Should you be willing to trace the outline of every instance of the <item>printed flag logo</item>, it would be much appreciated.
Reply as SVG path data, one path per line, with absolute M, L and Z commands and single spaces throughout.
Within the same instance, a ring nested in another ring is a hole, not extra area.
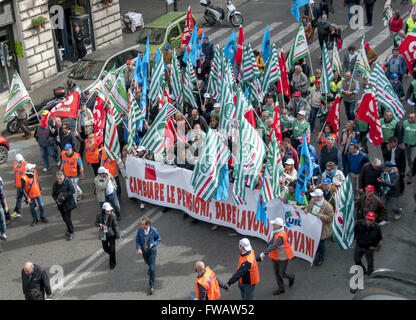
M 151 180 L 156 181 L 156 173 L 154 165 L 153 165 L 146 163 L 145 166 L 145 180 Z

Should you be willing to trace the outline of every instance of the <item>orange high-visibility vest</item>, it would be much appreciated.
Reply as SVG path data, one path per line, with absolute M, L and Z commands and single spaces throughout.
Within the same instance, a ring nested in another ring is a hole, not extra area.
M 318 154 L 320 154 L 321 150 L 324 145 L 327 145 L 327 139 L 325 136 L 324 138 L 322 134 L 320 134 L 319 137 L 320 142 L 318 150 Z M 329 135 L 334 138 L 338 144 L 338 136 L 334 134 Z
M 94 164 L 98 164 L 99 162 L 99 148 L 94 142 L 93 144 L 90 148 L 88 145 L 88 139 L 86 139 L 85 142 L 86 159 L 87 163 Z
M 260 280 L 259 275 L 258 265 L 255 257 L 254 250 L 251 250 L 250 254 L 243 256 L 240 255 L 239 261 L 237 269 L 239 269 L 241 265 L 247 261 L 251 264 L 250 271 L 249 269 L 250 277 L 250 284 L 253 285 L 257 284 Z M 242 278 L 240 278 L 238 282 L 242 283 Z
M 26 175 L 23 175 L 21 179 L 25 181 L 25 191 L 30 199 L 36 198 L 40 196 L 41 195 L 41 191 L 40 186 L 38 180 L 38 175 L 36 171 L 34 171 L 34 176 L 35 177 L 31 178 Z
M 208 267 L 206 267 L 204 275 L 199 278 L 196 279 L 196 298 L 199 299 L 199 291 L 198 284 L 202 285 L 206 290 L 207 292 L 207 300 L 216 300 L 220 298 L 221 296 L 220 292 L 219 285 L 214 272 Z
M 117 167 L 116 160 L 112 160 L 107 157 L 104 148 L 102 148 L 102 156 L 103 166 L 107 169 L 108 169 L 110 174 L 114 177 L 117 176 Z
M 277 238 L 281 236 L 283 239 L 284 248 L 286 252 L 286 254 L 289 260 L 293 259 L 294 255 L 294 254 L 288 241 L 287 240 L 287 235 L 285 231 L 281 231 L 274 235 L 273 240 L 273 242 L 277 240 Z M 276 248 L 269 253 L 269 257 L 273 260 L 278 261 L 278 248 Z
M 80 156 L 78 153 L 74 152 L 73 153 L 72 157 L 68 157 L 65 152 L 66 151 L 62 151 L 61 154 L 62 161 L 64 170 L 64 173 L 66 177 L 77 177 L 78 175 L 78 170 L 77 165 L 78 159 Z
M 25 168 L 27 163 L 25 160 L 24 163 L 19 167 L 17 167 L 17 165 L 18 161 L 15 161 L 13 165 L 13 170 L 15 174 L 15 185 L 17 188 L 21 188 L 21 180 L 25 172 Z

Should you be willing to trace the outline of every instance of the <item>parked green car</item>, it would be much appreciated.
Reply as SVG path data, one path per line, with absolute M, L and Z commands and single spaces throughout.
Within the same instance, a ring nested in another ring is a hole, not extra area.
M 140 32 L 137 39 L 137 43 L 144 49 L 146 44 L 147 38 L 149 35 L 149 42 L 150 60 L 154 62 L 157 48 L 162 52 L 165 45 L 169 44 L 171 49 L 179 48 L 181 41 L 181 35 L 183 32 L 185 27 L 187 14 L 186 12 L 170 12 L 157 18 L 145 26 Z M 193 15 L 194 25 L 198 23 Z

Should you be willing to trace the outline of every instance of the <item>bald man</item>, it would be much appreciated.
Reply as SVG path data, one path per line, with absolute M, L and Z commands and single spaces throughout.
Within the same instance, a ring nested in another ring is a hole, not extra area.
M 31 300 L 32 294 L 32 290 L 36 289 L 40 291 L 42 295 L 42 299 L 45 300 L 45 292 L 48 298 L 51 298 L 52 293 L 48 276 L 46 272 L 38 265 L 34 264 L 31 262 L 25 262 L 24 267 L 21 272 L 22 278 L 22 284 L 23 292 L 25 296 L 25 300 Z
M 221 281 L 217 279 L 215 273 L 207 266 L 206 268 L 204 262 L 198 260 L 195 264 L 195 271 L 197 272 L 196 287 L 196 299 L 201 300 L 218 300 L 221 296 L 219 288 L 220 287 L 228 291 L 229 286 Z

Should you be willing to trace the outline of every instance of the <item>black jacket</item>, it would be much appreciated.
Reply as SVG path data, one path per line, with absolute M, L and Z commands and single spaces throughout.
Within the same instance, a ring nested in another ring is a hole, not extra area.
M 106 238 L 115 236 L 116 239 L 119 239 L 120 237 L 118 225 L 116 217 L 114 213 L 112 213 L 106 223 L 104 223 L 104 216 L 105 214 L 103 210 L 97 215 L 95 223 L 98 228 L 100 224 L 104 224 L 108 227 L 107 228 Z
M 52 293 L 48 276 L 46 272 L 38 265 L 34 264 L 34 269 L 32 273 L 30 278 L 22 269 L 21 273 L 22 281 L 22 287 L 24 295 L 26 300 L 29 300 L 29 296 L 32 289 L 38 289 L 42 294 L 43 298 L 45 298 L 45 293 L 50 296 Z
M 78 141 L 74 135 L 72 131 L 72 130 L 66 133 L 68 134 L 64 134 L 62 130 L 60 132 L 60 143 L 61 149 L 62 151 L 67 143 L 68 145 L 68 143 L 72 145 L 72 149 L 77 152 L 78 152 L 79 148 L 78 147 Z
M 320 21 L 318 24 L 317 28 L 318 32 L 318 36 L 319 40 L 329 41 L 330 29 L 330 25 L 328 21 L 327 22 L 323 24 Z
M 65 178 L 61 186 L 57 181 L 53 184 L 52 196 L 55 201 L 59 201 L 62 203 L 61 205 L 57 204 L 58 206 L 63 208 L 68 211 L 73 210 L 76 206 L 76 204 L 73 195 L 75 192 L 74 186 L 73 185 L 69 179 Z
M 405 153 L 404 149 L 397 145 L 395 152 L 395 162 L 400 174 L 405 176 L 406 166 L 406 162 Z M 383 157 L 384 161 L 390 161 L 391 159 L 391 150 L 389 151 L 386 147 L 383 151 Z
M 250 274 L 249 269 L 250 271 L 251 263 L 247 261 L 240 266 L 240 267 L 234 275 L 228 280 L 227 284 L 230 285 L 237 281 L 241 278 L 243 284 L 251 284 Z M 241 254 L 241 256 L 245 256 L 251 253 L 251 250 L 243 254 Z M 256 257 L 256 261 L 260 261 L 260 256 Z
M 375 170 L 371 163 L 366 163 L 362 168 L 360 173 L 359 182 L 359 187 L 360 189 L 364 189 L 367 185 L 372 185 L 374 186 L 377 193 L 379 192 L 380 188 L 380 186 L 377 180 L 380 176 L 382 172 L 381 170 Z
M 375 247 L 379 244 L 382 239 L 382 235 L 381 230 L 377 223 L 372 223 L 368 228 L 365 220 L 359 220 L 355 225 L 354 230 L 356 242 L 359 247 L 367 249 L 370 247 Z
M 382 186 L 384 185 L 389 187 L 390 188 L 388 194 L 387 192 L 387 196 L 394 197 L 398 197 L 400 194 L 400 176 L 398 171 L 396 167 L 394 167 L 394 171 L 391 173 L 389 173 L 390 178 L 390 182 L 380 182 L 381 187 Z

